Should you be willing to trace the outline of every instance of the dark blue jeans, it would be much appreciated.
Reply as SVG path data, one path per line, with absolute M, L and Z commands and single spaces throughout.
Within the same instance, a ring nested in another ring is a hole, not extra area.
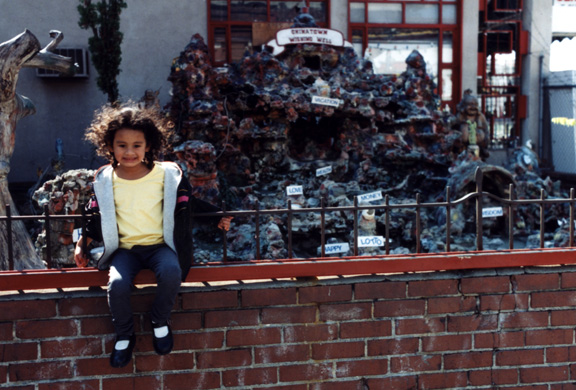
M 135 276 L 143 269 L 150 269 L 154 272 L 157 282 L 157 289 L 151 312 L 151 320 L 156 323 L 162 323 L 168 321 L 179 291 L 181 280 L 181 270 L 176 253 L 165 244 L 149 246 L 136 246 L 129 250 L 125 249 L 118 249 L 113 255 L 109 272 L 108 293 L 108 302 L 113 320 L 113 324 L 118 337 L 127 337 L 134 333 L 133 313 L 130 298 Z

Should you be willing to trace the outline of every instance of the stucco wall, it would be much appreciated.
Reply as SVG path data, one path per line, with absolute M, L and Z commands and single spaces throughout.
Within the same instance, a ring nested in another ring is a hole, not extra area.
M 345 39 L 349 39 L 348 34 L 348 2 L 345 0 L 331 0 L 330 21 L 331 23 L 330 28 L 340 31 L 344 34 Z
M 16 134 L 16 145 L 11 164 L 9 182 L 34 182 L 37 178 L 37 168 L 45 169 L 56 155 L 55 150 L 56 138 L 63 139 L 66 158 L 66 169 L 97 167 L 101 162 L 94 161 L 90 147 L 82 140 L 84 130 L 91 121 L 94 110 L 106 102 L 106 97 L 96 86 L 96 72 L 92 67 L 89 79 L 43 79 L 36 77 L 34 69 L 22 69 L 16 91 L 32 99 L 36 106 L 37 114 L 22 119 L 18 124 Z M 159 96 L 162 106 L 169 101 L 170 84 L 167 80 L 172 59 L 182 51 L 193 34 L 200 33 L 205 39 L 207 33 L 206 14 L 206 2 L 202 0 L 159 2 L 151 0 L 140 0 L 136 2 L 128 2 L 128 6 L 121 15 L 121 31 L 125 34 L 122 49 L 122 71 L 118 79 L 120 92 L 123 97 L 139 100 L 147 89 L 160 90 Z M 49 41 L 49 30 L 56 29 L 65 33 L 60 48 L 79 47 L 87 48 L 91 32 L 78 27 L 79 15 L 77 11 L 78 0 L 60 0 L 56 4 L 38 0 L 0 0 L 1 19 L 0 28 L 0 42 L 6 41 L 21 33 L 27 28 L 35 34 L 44 47 Z
M 477 92 L 478 54 L 479 4 L 478 1 L 471 1 L 466 3 L 462 10 L 463 15 L 462 32 L 462 75 L 461 73 L 462 92 L 468 89 L 473 90 L 475 95 Z M 458 103 L 462 97 L 455 97 L 454 100 Z
M 530 32 L 529 37 L 528 53 L 524 58 L 522 89 L 522 93 L 527 96 L 527 117 L 524 121 L 522 129 L 522 142 L 524 143 L 528 140 L 532 140 L 538 153 L 541 153 L 541 144 L 540 133 L 542 117 L 541 86 L 540 81 L 548 77 L 549 73 L 549 59 L 552 31 L 552 6 L 553 0 L 526 0 L 524 3 L 524 13 L 523 17 L 524 29 Z

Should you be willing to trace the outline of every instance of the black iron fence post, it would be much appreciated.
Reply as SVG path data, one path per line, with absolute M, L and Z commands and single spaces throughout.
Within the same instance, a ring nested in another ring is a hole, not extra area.
M 287 204 L 288 210 L 287 215 L 288 245 L 288 258 L 291 259 L 293 258 L 292 237 L 292 219 L 293 217 L 292 204 L 291 200 L 288 200 Z
M 476 236 L 477 250 L 479 251 L 483 250 L 483 193 L 482 195 L 483 187 L 482 189 L 483 174 L 481 169 L 477 168 L 475 173 L 476 189 L 477 194 L 476 207 Z
M 540 248 L 544 248 L 545 237 L 544 233 L 545 215 L 544 204 L 545 194 L 544 189 L 541 189 L 540 194 L 540 201 L 541 199 L 540 206 Z
M 422 252 L 421 243 L 421 220 L 420 209 L 421 211 L 420 202 L 420 193 L 416 193 L 416 217 L 415 224 L 416 246 L 416 253 L 420 253 Z
M 12 220 L 11 209 L 9 204 L 6 204 L 7 228 L 7 235 L 8 257 L 8 264 L 9 270 L 14 270 L 14 258 L 13 249 L 12 226 Z
M 508 209 L 508 214 L 509 216 L 508 221 L 509 249 L 513 250 L 514 246 L 514 239 L 513 235 L 514 221 L 514 206 L 513 199 L 514 201 L 513 188 L 513 184 L 509 184 L 509 201 L 510 201 Z
M 569 246 L 572 247 L 574 246 L 574 194 L 574 188 L 571 188 L 570 190 L 569 215 Z
M 353 229 L 354 249 L 353 254 L 354 252 L 354 256 L 358 256 L 358 241 L 359 237 L 358 226 L 359 221 L 358 220 L 358 199 L 355 195 L 353 205 L 353 219 L 354 225 Z
M 390 216 L 389 199 L 389 195 L 385 195 L 385 242 L 386 254 L 390 254 Z
M 51 220 L 49 212 L 49 209 L 47 205 L 44 206 L 45 225 L 45 229 L 46 235 L 45 233 L 46 247 L 46 257 L 47 267 L 49 268 L 53 268 L 52 260 L 51 253 L 52 255 L 51 234 Z
M 323 195 L 321 198 L 321 257 L 325 257 L 325 200 Z
M 446 191 L 446 252 L 450 252 L 451 238 L 451 199 L 450 186 L 447 186 Z
M 222 231 L 223 247 L 223 261 L 226 262 L 227 260 L 227 230 L 222 229 L 224 230 Z M 226 212 L 226 204 L 223 200 L 222 202 L 222 206 L 221 208 L 224 213 Z
M 82 238 L 82 252 L 85 256 L 89 258 L 88 249 L 88 244 L 86 239 L 84 238 L 86 233 L 86 209 L 84 204 L 81 208 L 81 216 L 82 214 L 81 223 L 81 231 L 80 238 L 78 239 Z
M 256 251 L 256 260 L 260 260 L 261 259 L 260 246 L 260 206 L 258 200 L 255 205 L 255 229 Z

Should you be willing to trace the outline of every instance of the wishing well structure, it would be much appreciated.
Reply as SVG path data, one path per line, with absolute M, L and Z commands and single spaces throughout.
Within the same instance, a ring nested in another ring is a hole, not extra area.
M 178 58 L 174 59 L 169 80 L 173 83 L 171 103 L 165 108 L 175 124 L 178 136 L 175 150 L 199 195 L 217 202 L 225 200 L 228 209 L 285 208 L 289 199 L 295 208 L 315 207 L 325 198 L 327 206 L 351 205 L 355 196 L 376 191 L 389 196 L 392 202 L 400 203 L 412 200 L 417 192 L 424 202 L 442 199 L 447 185 L 453 185 L 455 196 L 465 193 L 473 184 L 474 169 L 483 169 L 489 189 L 502 197 L 515 179 L 515 172 L 485 163 L 480 157 L 469 152 L 453 115 L 441 110 L 433 77 L 427 73 L 425 59 L 415 50 L 406 60 L 406 70 L 400 75 L 381 75 L 373 73 L 371 63 L 359 57 L 338 31 L 318 28 L 309 14 L 301 14 L 290 29 L 279 30 L 274 39 L 254 53 L 247 51 L 242 60 L 224 67 L 212 67 L 206 44 L 200 35 L 195 35 Z M 319 215 L 297 215 L 292 225 L 293 233 L 303 239 L 297 239 L 296 257 L 318 255 Z M 286 220 L 278 216 L 267 221 L 262 245 L 262 256 L 273 258 L 285 257 Z M 253 258 L 255 249 L 249 242 L 254 232 L 250 220 L 236 220 L 229 236 L 231 256 L 240 259 Z M 351 243 L 352 218 L 348 215 L 331 213 L 326 222 L 327 233 L 332 241 Z M 396 215 L 392 231 L 395 250 L 405 251 L 415 244 L 410 238 L 413 221 L 411 213 Z M 364 214 L 365 226 L 373 233 L 383 230 L 383 216 Z M 429 215 L 426 224 L 430 236 L 442 237 L 440 216 Z M 455 227 L 457 234 L 465 231 L 466 217 L 462 209 Z M 534 184 L 551 192 L 558 190 L 549 181 Z M 426 250 L 441 251 L 441 247 L 433 240 Z M 201 253 L 199 258 L 209 260 L 211 253 Z

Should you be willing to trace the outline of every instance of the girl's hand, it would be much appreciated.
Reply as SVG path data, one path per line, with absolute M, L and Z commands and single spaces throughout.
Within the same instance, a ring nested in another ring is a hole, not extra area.
M 230 224 L 233 217 L 223 217 L 220 221 L 218 225 L 218 228 L 227 231 L 230 229 Z
M 89 261 L 89 258 L 84 254 L 82 250 L 83 242 L 83 238 L 80 238 L 76 245 L 74 253 L 74 259 L 77 266 L 83 268 L 87 266 Z

